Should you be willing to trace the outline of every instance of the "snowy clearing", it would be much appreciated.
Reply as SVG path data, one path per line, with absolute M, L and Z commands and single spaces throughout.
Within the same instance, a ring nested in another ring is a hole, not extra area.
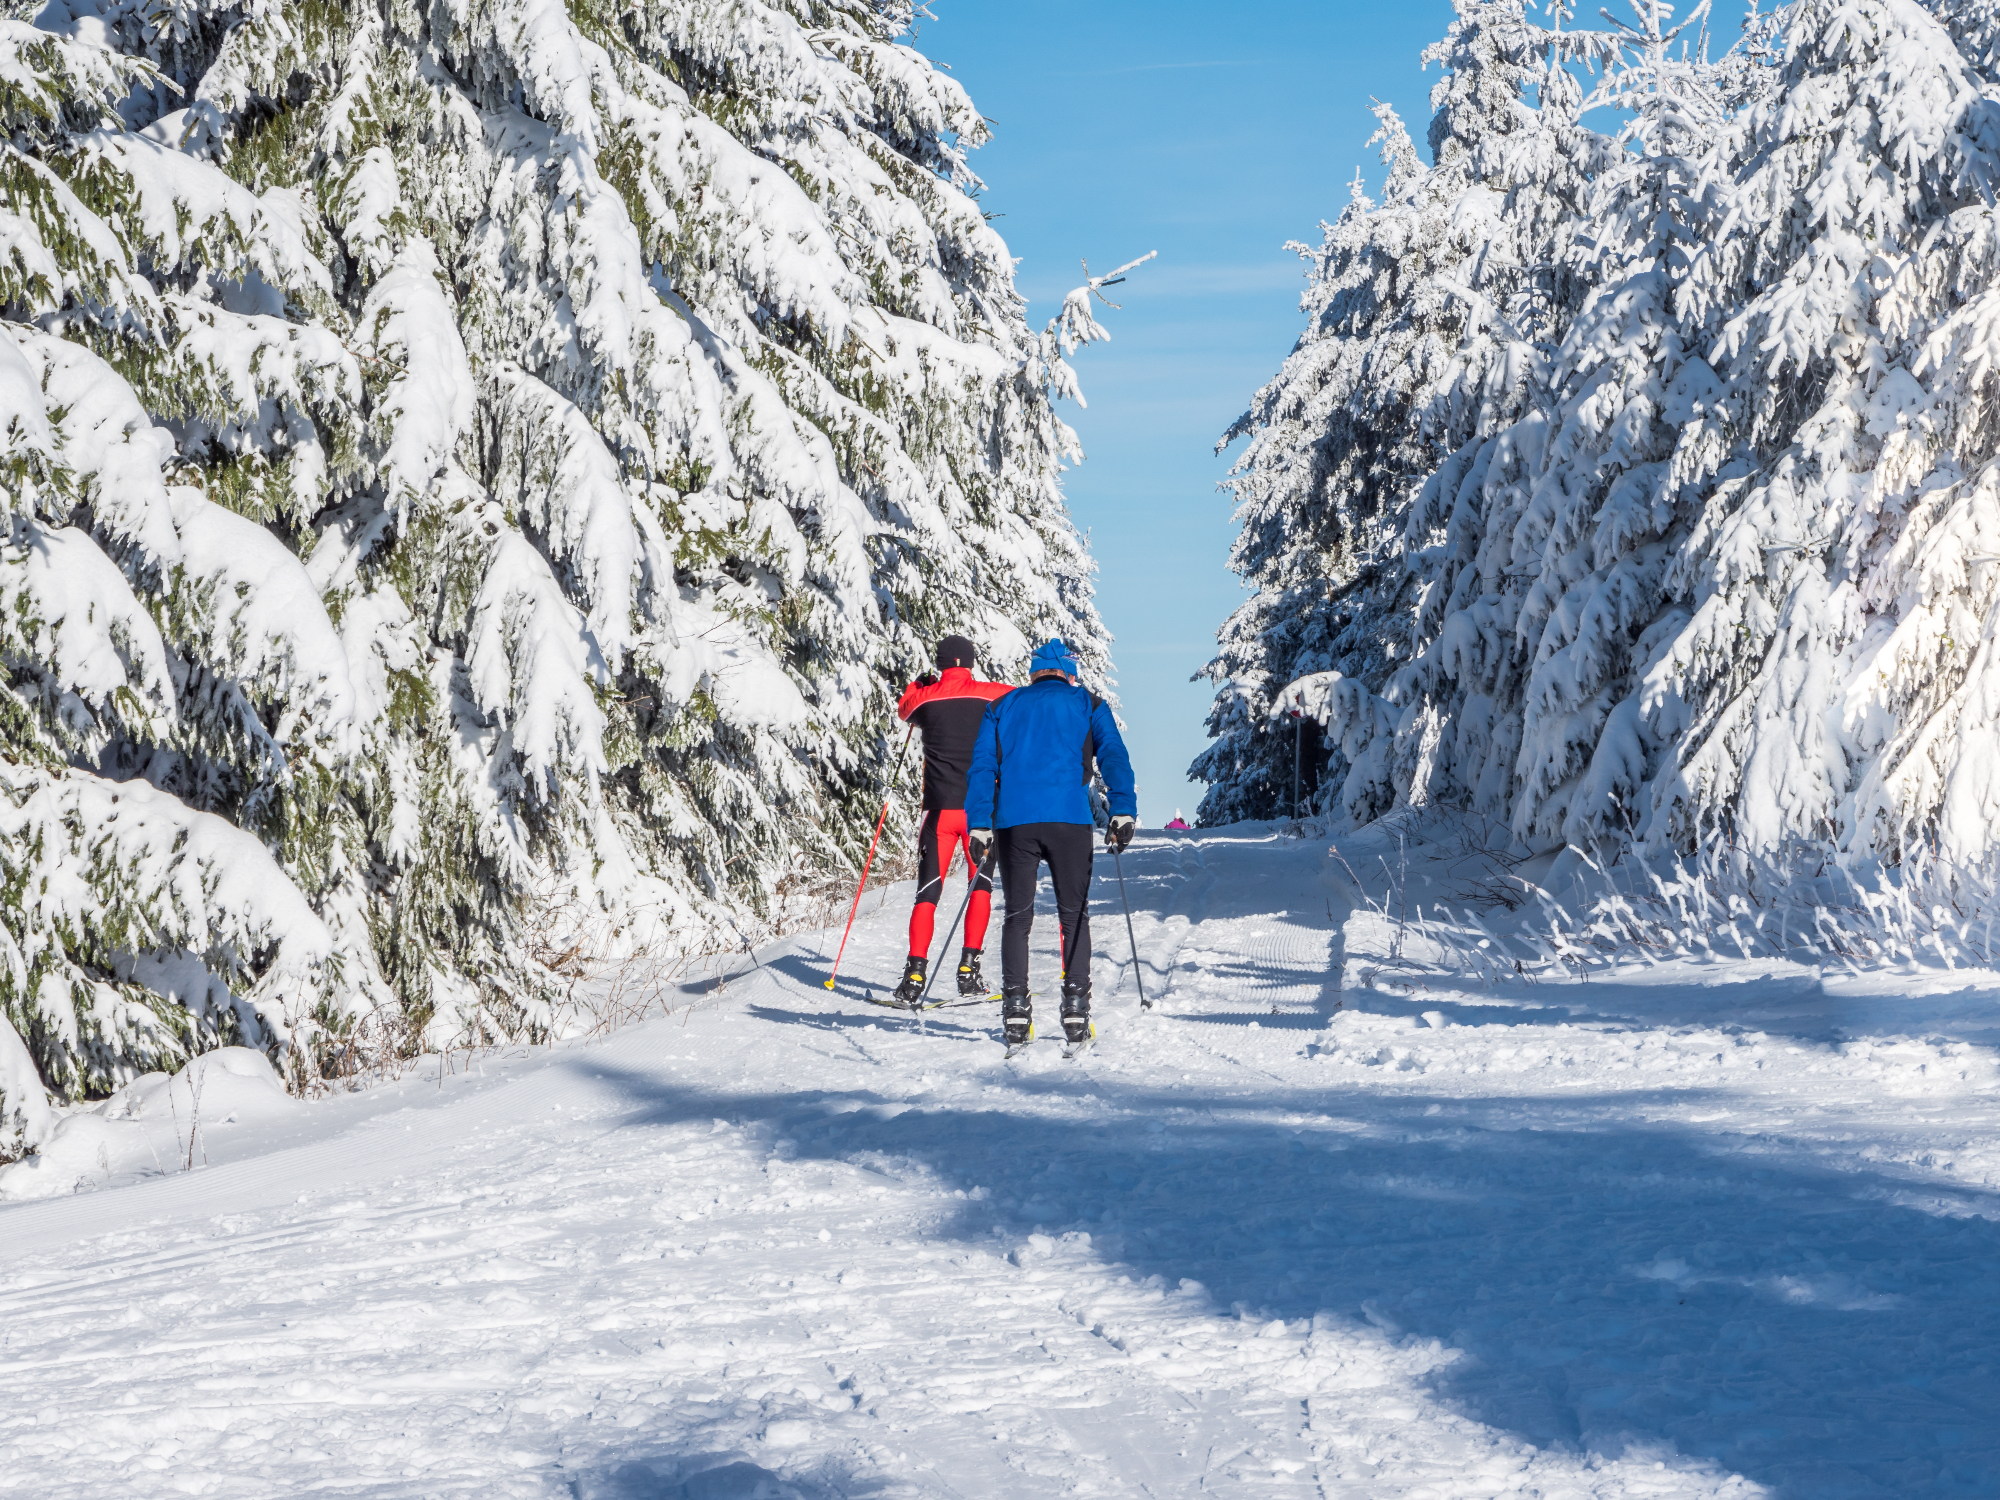
M 1140 1016 L 1109 862 L 1096 884 L 1099 1047 L 1073 1065 L 1046 1043 L 1003 1065 L 994 1007 L 937 1011 L 926 1027 L 853 998 L 895 980 L 908 888 L 868 901 L 837 997 L 819 986 L 836 932 L 765 949 L 763 969 L 605 1042 L 502 1056 L 324 1104 L 290 1107 L 232 1066 L 191 1172 L 155 1117 L 192 1101 L 155 1080 L 140 1116 L 64 1169 L 110 1189 L 0 1206 L 0 1494 L 691 1497 L 1177 1495 L 1901 1496 L 2000 1493 L 1999 978 L 1984 974 L 1840 981 L 1781 962 L 1664 966 L 1605 981 L 1453 987 L 1386 963 L 1390 925 L 1344 906 L 1319 843 L 1248 827 L 1138 843 L 1125 863 L 1155 1015 Z M 1448 890 L 1449 865 L 1417 862 L 1411 879 Z M 1037 927 L 1037 962 L 1053 970 L 1053 921 Z

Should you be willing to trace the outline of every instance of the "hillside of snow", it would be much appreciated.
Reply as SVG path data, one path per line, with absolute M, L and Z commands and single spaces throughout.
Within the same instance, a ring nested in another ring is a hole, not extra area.
M 191 1081 L 144 1080 L 80 1134 L 63 1183 L 18 1166 L 0 1176 L 0 1217 L 0 1495 L 492 1497 L 1599 1496 L 1968 1496 L 2000 1493 L 2000 974 L 1913 969 L 1856 976 L 1773 961 L 1677 961 L 1568 978 L 1545 966 L 1484 985 L 1427 968 L 1415 916 L 1474 876 L 1448 825 L 1409 821 L 1328 847 L 1259 826 L 1139 840 L 1124 865 L 1143 965 L 1133 972 L 1108 862 L 1096 882 L 1098 1047 L 1073 1064 L 1044 1042 L 1003 1063 L 993 1006 L 940 1010 L 925 1024 L 860 1002 L 895 979 L 908 888 L 868 899 L 837 994 L 821 987 L 838 930 L 764 948 L 748 973 L 675 991 L 672 1012 L 598 1041 L 491 1053 L 327 1103 L 275 1099 L 250 1065 L 208 1059 L 200 1139 L 186 1152 Z M 1036 928 L 1037 983 L 1055 967 L 1053 921 Z

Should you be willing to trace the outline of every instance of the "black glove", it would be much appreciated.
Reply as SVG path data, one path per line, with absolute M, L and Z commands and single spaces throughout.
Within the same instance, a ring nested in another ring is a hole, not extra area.
M 1107 830 L 1107 844 L 1121 851 L 1129 845 L 1136 830 L 1136 819 L 1129 815 L 1113 815 L 1110 820 Z
M 974 869 L 977 870 L 983 867 L 994 843 L 994 832 L 988 829 L 974 829 L 968 831 L 968 842 Z
M 935 673 L 927 673 L 918 677 L 913 685 L 917 687 L 926 688 L 936 685 L 940 680 L 939 676 Z

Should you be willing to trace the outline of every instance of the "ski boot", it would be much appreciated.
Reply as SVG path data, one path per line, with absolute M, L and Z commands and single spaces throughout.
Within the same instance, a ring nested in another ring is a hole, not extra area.
M 907 960 L 904 978 L 894 993 L 898 1003 L 913 1008 L 917 1006 L 925 990 L 927 975 L 927 957 L 920 955 L 911 955 Z
M 983 997 L 989 993 L 980 972 L 981 949 L 965 948 L 962 952 L 957 971 L 958 994 L 962 997 Z
M 1066 1041 L 1071 1048 L 1075 1048 L 1090 1040 L 1093 1034 L 1090 1016 L 1090 994 L 1087 986 L 1077 986 L 1065 983 L 1062 991 L 1060 1015 Z
M 1031 1003 L 1026 987 L 1004 991 L 1002 998 L 1003 1039 L 1011 1050 L 1027 1045 L 1033 1038 Z

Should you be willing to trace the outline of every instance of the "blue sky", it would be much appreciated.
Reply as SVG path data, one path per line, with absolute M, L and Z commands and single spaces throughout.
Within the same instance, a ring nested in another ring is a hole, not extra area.
M 1215 629 L 1244 596 L 1226 564 L 1234 530 L 1213 444 L 1287 354 L 1298 333 L 1302 264 L 1284 242 L 1319 240 L 1318 221 L 1337 215 L 1357 166 L 1378 187 L 1382 169 L 1364 144 L 1374 128 L 1370 96 L 1394 103 L 1421 143 L 1436 69 L 1422 70 L 1419 53 L 1442 34 L 1453 13 L 1444 0 L 1400 4 L 1283 0 L 1252 6 L 1121 0 L 931 0 L 914 45 L 952 69 L 996 131 L 972 163 L 988 184 L 983 203 L 1015 254 L 1032 321 L 1044 323 L 1080 276 L 1080 257 L 1100 271 L 1152 249 L 1160 256 L 1111 294 L 1122 310 L 1099 313 L 1114 342 L 1082 351 L 1075 361 L 1089 409 L 1066 411 L 1089 457 L 1067 480 L 1072 510 L 1100 565 L 1098 603 L 1114 635 L 1119 694 L 1140 786 L 1141 820 L 1156 827 L 1182 808 L 1191 820 L 1202 789 L 1184 776 L 1202 746 L 1210 686 L 1187 678 L 1213 655 Z

